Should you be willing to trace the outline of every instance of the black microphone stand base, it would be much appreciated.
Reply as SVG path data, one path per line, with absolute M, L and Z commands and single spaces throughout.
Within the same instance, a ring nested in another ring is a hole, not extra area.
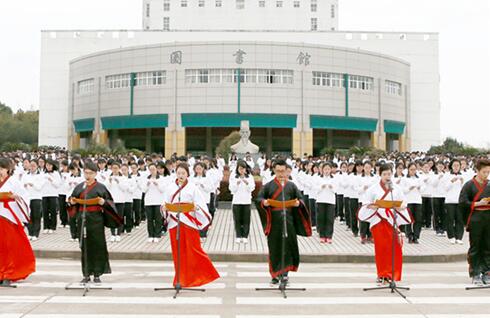
M 177 297 L 181 292 L 182 291 L 200 292 L 204 292 L 206 291 L 205 289 L 189 288 L 185 288 L 183 287 L 179 284 L 178 283 L 175 287 L 165 288 L 154 288 L 154 291 L 174 291 L 175 293 L 173 297 L 175 300 Z
M 476 286 L 466 287 L 465 290 L 473 290 L 486 289 L 490 289 L 490 285 L 486 285 L 482 286 Z
M 289 288 L 287 287 L 287 283 L 283 282 L 285 283 L 281 283 L 278 287 L 272 288 L 257 288 L 254 290 L 259 291 L 280 291 L 283 296 L 284 299 L 288 298 L 286 292 L 289 291 L 306 291 L 306 288 Z
M 363 288 L 363 291 L 383 290 L 391 290 L 391 293 L 395 293 L 395 292 L 401 296 L 402 298 L 406 299 L 406 296 L 400 292 L 400 290 L 404 290 L 408 291 L 411 289 L 407 287 L 401 287 L 397 286 L 395 282 L 391 280 L 388 286 L 382 286 L 370 288 Z
M 96 290 L 112 290 L 112 288 L 111 287 L 107 287 L 95 285 L 93 283 L 89 282 L 81 284 L 77 285 L 70 284 L 65 287 L 65 290 L 83 290 L 83 292 L 82 296 L 84 297 L 89 291 L 93 289 Z

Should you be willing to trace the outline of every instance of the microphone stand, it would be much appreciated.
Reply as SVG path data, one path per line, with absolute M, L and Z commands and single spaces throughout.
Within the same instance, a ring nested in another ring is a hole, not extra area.
M 180 216 L 182 212 L 181 204 L 181 191 L 179 191 L 178 203 L 177 220 L 177 227 L 176 232 L 177 230 L 176 237 L 177 247 L 176 274 L 176 283 L 174 287 L 166 288 L 154 288 L 154 291 L 165 291 L 170 290 L 175 291 L 173 298 L 176 299 L 180 292 L 184 291 L 205 292 L 207 290 L 203 289 L 189 288 L 182 287 L 180 280 L 181 254 L 180 234 L 181 222 Z M 180 183 L 178 187 L 181 187 Z
M 88 249 L 86 245 L 87 235 L 86 220 L 86 208 L 87 206 L 85 202 L 83 205 L 80 239 L 79 245 L 82 252 L 82 258 L 84 261 L 84 273 L 88 276 L 84 276 L 84 278 L 88 277 L 90 279 L 79 284 L 79 286 L 73 286 L 70 284 L 65 287 L 65 290 L 74 290 L 83 289 L 83 298 L 91 289 L 108 290 L 112 290 L 112 287 L 107 287 L 92 285 L 88 271 Z M 86 188 L 87 184 L 85 183 L 83 190 L 87 189 Z
M 407 287 L 398 287 L 394 279 L 395 273 L 395 245 L 397 237 L 397 227 L 398 229 L 397 220 L 397 212 L 393 206 L 394 213 L 393 213 L 392 236 L 392 244 L 391 263 L 391 267 L 392 273 L 390 281 L 388 286 L 382 286 L 370 288 L 364 288 L 363 291 L 382 290 L 386 289 L 390 289 L 392 293 L 396 293 L 406 300 L 406 296 L 399 290 L 411 290 Z M 392 203 L 394 201 L 393 196 L 393 187 L 390 181 L 389 186 L 391 199 Z
M 281 268 L 285 268 L 285 249 L 286 241 L 288 237 L 287 226 L 287 214 L 285 204 L 285 198 L 284 194 L 285 188 L 285 183 L 281 181 L 282 193 L 282 213 L 281 211 L 282 218 L 282 230 L 281 253 Z M 272 291 L 279 290 L 283 296 L 285 300 L 287 297 L 286 290 L 297 291 L 306 291 L 306 288 L 288 288 L 288 282 L 281 274 L 281 280 L 279 286 L 276 288 L 256 288 L 255 291 Z

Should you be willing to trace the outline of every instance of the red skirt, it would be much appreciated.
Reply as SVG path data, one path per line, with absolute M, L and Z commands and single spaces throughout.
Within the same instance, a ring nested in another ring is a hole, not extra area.
M 374 239 L 375 249 L 375 258 L 378 278 L 387 278 L 392 279 L 392 252 L 393 232 L 393 228 L 391 224 L 385 220 L 383 220 L 371 228 L 371 231 Z M 402 265 L 402 248 L 399 236 L 397 234 L 395 241 L 394 281 L 401 281 Z
M 207 284 L 219 278 L 219 275 L 208 256 L 203 250 L 201 246 L 199 231 L 181 223 L 180 230 L 180 283 L 182 287 L 195 287 Z M 176 238 L 177 230 L 177 226 L 169 230 L 171 242 L 175 270 L 177 274 L 177 242 Z M 177 281 L 177 276 L 175 276 L 173 284 L 176 285 Z
M 0 216 L 0 280 L 6 280 L 15 281 L 22 280 L 28 277 L 31 273 L 35 272 L 35 259 L 33 251 L 29 241 L 22 227 L 11 222 Z

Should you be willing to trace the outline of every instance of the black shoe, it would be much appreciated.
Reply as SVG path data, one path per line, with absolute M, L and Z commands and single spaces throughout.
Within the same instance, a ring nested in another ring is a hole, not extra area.
M 415 238 L 413 240 L 414 245 L 415 244 L 419 244 L 419 240 Z
M 91 280 L 89 276 L 85 277 L 80 281 L 80 284 L 86 284 L 91 282 Z
M 481 275 L 473 276 L 472 281 L 473 285 L 480 286 L 482 286 L 484 283 L 482 279 L 482 275 L 480 274 Z
M 101 280 L 99 276 L 94 276 L 94 283 L 97 284 L 101 284 Z
M 270 283 L 271 286 L 275 286 L 279 284 L 279 279 L 277 278 L 272 278 L 271 282 Z
M 11 285 L 11 281 L 9 280 L 4 280 L 0 282 L 0 285 L 3 286 L 9 286 Z

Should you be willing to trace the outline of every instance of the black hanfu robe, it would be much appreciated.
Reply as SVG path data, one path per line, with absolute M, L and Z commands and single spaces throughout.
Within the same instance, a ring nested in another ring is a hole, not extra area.
M 304 236 L 311 236 L 312 234 L 310 213 L 302 201 L 302 195 L 294 183 L 289 181 L 285 184 L 283 188 L 277 178 L 274 179 L 262 187 L 258 195 L 256 204 L 268 243 L 269 255 L 269 270 L 272 278 L 276 278 L 291 271 L 297 271 L 300 263 L 300 257 L 297 239 L 297 235 Z M 283 229 L 282 208 L 265 207 L 262 202 L 268 199 L 283 201 L 287 201 L 297 199 L 300 201 L 300 206 L 296 208 L 290 208 L 286 209 L 287 223 L 287 236 L 285 246 L 284 264 L 282 264 L 282 251 Z
M 95 182 L 89 186 L 85 186 L 85 181 L 74 188 L 71 197 L 82 199 L 86 199 L 103 198 L 105 201 L 104 205 L 95 205 L 87 206 L 76 204 L 70 206 L 69 211 L 70 217 L 76 217 L 78 220 L 78 227 L 77 231 L 81 236 L 81 250 L 82 272 L 84 277 L 92 275 L 96 276 L 111 273 L 108 252 L 105 235 L 104 227 L 116 228 L 122 224 L 122 218 L 117 214 L 111 194 L 102 183 Z M 86 212 L 86 222 L 87 238 L 83 240 L 82 223 L 82 218 L 84 209 Z M 87 256 L 85 261 L 85 248 L 87 251 Z
M 461 212 L 467 220 L 466 226 L 469 233 L 470 245 L 468 253 L 469 273 L 470 277 L 478 276 L 480 274 L 485 273 L 490 271 L 490 205 L 475 207 L 475 203 L 485 198 L 490 198 L 490 184 L 487 180 L 483 184 L 477 183 L 476 177 L 466 183 L 461 190 L 459 200 Z

